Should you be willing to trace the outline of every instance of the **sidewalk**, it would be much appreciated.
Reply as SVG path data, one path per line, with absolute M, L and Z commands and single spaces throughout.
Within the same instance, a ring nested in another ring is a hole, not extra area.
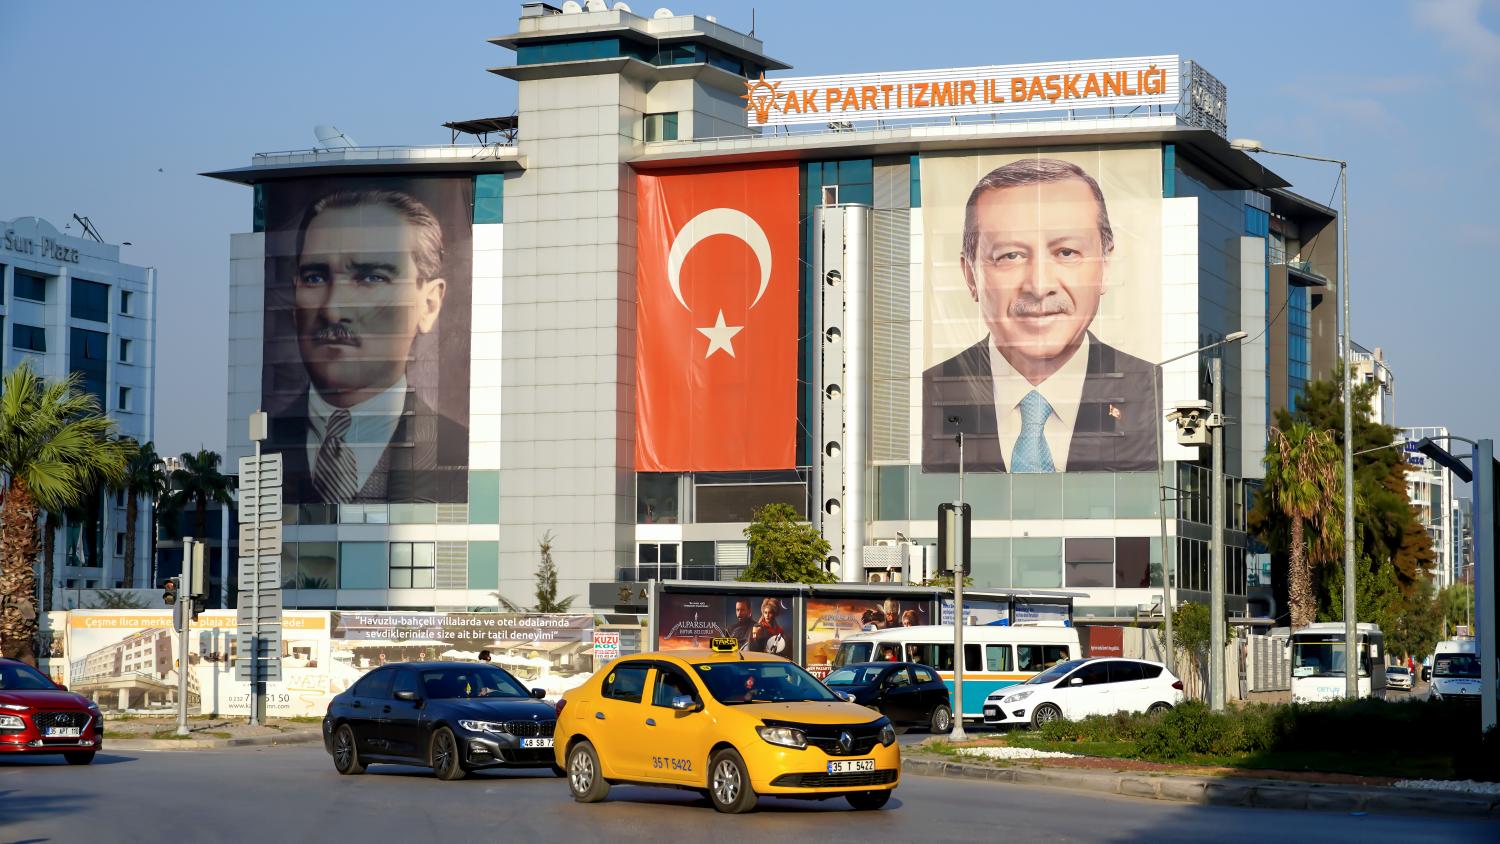
M 157 751 L 186 751 L 257 746 L 268 746 L 317 742 L 322 740 L 319 732 L 314 730 L 279 734 L 233 738 L 204 738 L 192 737 L 181 739 L 113 739 L 106 733 L 103 752 L 148 750 Z
M 1380 814 L 1430 814 L 1500 818 L 1500 797 L 1366 786 L 1331 785 L 1270 779 L 1233 777 L 1219 778 L 1165 774 L 1136 774 L 1112 772 L 1096 772 L 1029 766 L 996 766 L 949 761 L 939 757 L 903 755 L 902 774 L 974 779 L 1028 785 L 1037 785 L 1141 798 L 1200 804 Z

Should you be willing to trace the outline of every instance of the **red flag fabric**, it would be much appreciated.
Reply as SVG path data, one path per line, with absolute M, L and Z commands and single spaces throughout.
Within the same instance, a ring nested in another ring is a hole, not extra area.
M 778 163 L 709 170 L 682 170 L 638 175 L 636 469 L 657 472 L 762 470 L 795 468 L 798 247 L 798 166 Z

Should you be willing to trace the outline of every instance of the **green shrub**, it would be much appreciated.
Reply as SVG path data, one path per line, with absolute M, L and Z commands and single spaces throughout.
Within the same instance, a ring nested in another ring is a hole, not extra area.
M 1228 714 L 1214 712 L 1201 702 L 1189 701 L 1153 720 L 1142 732 L 1138 740 L 1138 751 L 1143 758 L 1159 761 L 1179 761 L 1196 754 L 1213 755 L 1225 755 L 1237 752 L 1241 732 Z
M 1460 747 L 1454 755 L 1453 767 L 1456 776 L 1461 779 L 1469 779 L 1490 782 L 1500 782 L 1500 727 L 1492 727 L 1487 730 L 1479 741 L 1469 743 Z

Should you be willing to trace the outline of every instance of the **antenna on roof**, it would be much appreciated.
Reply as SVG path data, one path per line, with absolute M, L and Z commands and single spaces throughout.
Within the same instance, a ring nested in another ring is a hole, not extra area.
M 103 239 L 87 216 L 81 216 L 75 213 L 71 216 L 82 226 L 85 234 L 93 239 L 97 242 L 104 243 Z
M 314 131 L 318 144 L 318 149 L 329 149 L 352 148 L 358 146 L 356 142 L 335 126 L 327 124 L 321 124 L 314 127 Z
M 756 8 L 752 6 L 752 21 L 749 33 L 750 37 L 755 37 L 756 29 Z

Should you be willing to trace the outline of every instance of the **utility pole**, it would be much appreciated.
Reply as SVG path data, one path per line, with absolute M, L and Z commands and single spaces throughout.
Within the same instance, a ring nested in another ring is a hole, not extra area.
M 964 518 L 964 433 L 960 428 L 956 438 L 959 450 L 958 492 L 955 519 L 960 537 L 956 543 L 954 578 L 954 670 L 953 725 L 950 738 L 955 741 L 965 740 L 967 736 L 964 728 L 963 687 L 964 652 L 963 638 L 965 618 L 963 604 L 963 582 L 968 566 L 966 551 L 968 538 Z
M 1222 350 L 1210 359 L 1210 369 L 1213 386 L 1213 406 L 1210 421 L 1212 440 L 1212 467 L 1211 476 L 1212 502 L 1210 590 L 1210 645 L 1209 664 L 1210 708 L 1221 711 L 1225 706 L 1225 554 L 1224 527 L 1226 512 L 1226 497 L 1224 470 L 1224 394 L 1222 364 Z
M 189 635 L 193 604 L 193 596 L 196 585 L 193 581 L 194 538 L 184 536 L 181 581 L 178 593 L 178 599 L 174 605 L 178 620 L 179 646 L 178 679 L 178 721 L 176 735 L 188 736 L 187 712 L 189 657 Z

